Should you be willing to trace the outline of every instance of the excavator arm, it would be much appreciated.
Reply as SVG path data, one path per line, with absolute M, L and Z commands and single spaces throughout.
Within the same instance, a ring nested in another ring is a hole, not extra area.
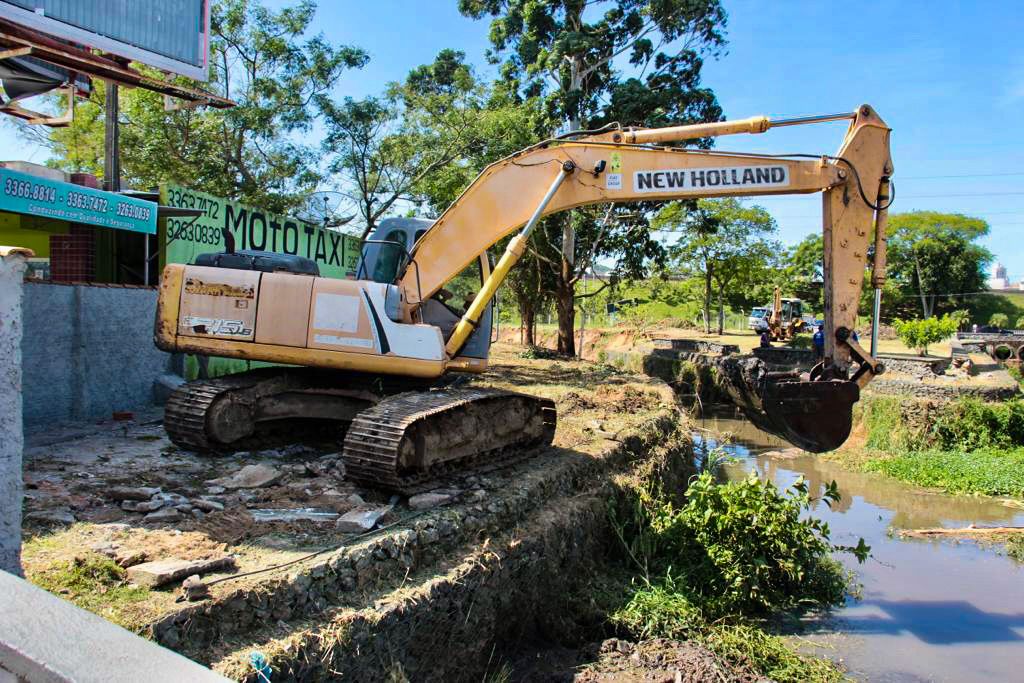
M 885 229 L 892 165 L 889 149 L 890 130 L 870 106 L 864 105 L 852 113 L 772 122 L 765 117 L 660 129 L 612 130 L 589 136 L 549 140 L 488 166 L 413 247 L 410 261 L 399 278 L 409 319 L 415 319 L 417 307 L 497 241 L 521 227 L 446 343 L 446 356 L 453 359 L 472 333 L 498 287 L 524 251 L 531 230 L 541 217 L 578 206 L 636 201 L 823 193 L 824 290 L 826 339 L 825 360 L 805 379 L 760 376 L 747 382 L 760 385 L 748 393 L 753 408 L 777 416 L 773 430 L 809 450 L 820 451 L 837 447 L 848 435 L 851 408 L 861 389 L 883 366 L 849 337 L 856 324 L 858 303 L 873 231 L 875 255 L 873 281 L 877 298 L 885 277 Z M 719 135 L 762 133 L 776 126 L 809 124 L 850 118 L 850 125 L 836 155 L 760 155 L 670 148 L 660 144 Z M 837 412 L 837 426 L 828 434 L 809 435 L 829 412 Z M 855 376 L 848 377 L 851 360 L 860 363 Z

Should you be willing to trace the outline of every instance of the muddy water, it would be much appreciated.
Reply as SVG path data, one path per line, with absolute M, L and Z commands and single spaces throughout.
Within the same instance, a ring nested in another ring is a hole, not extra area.
M 855 573 L 863 587 L 861 600 L 850 600 L 845 607 L 809 623 L 809 633 L 801 636 L 812 652 L 841 662 L 855 679 L 875 681 L 1024 681 L 1024 565 L 968 541 L 901 539 L 889 529 L 977 525 L 1024 525 L 1024 512 L 987 499 L 948 496 L 926 492 L 874 475 L 847 471 L 811 455 L 792 458 L 765 457 L 764 452 L 789 446 L 742 420 L 728 417 L 703 418 L 697 437 L 714 447 L 726 432 L 733 435 L 734 442 L 723 447 L 739 460 L 725 467 L 729 478 L 744 478 L 751 470 L 785 488 L 802 475 L 819 496 L 825 483 L 836 480 L 843 499 L 831 509 L 820 502 L 812 513 L 828 522 L 834 543 L 854 545 L 861 536 L 872 548 L 873 557 L 861 566 L 853 558 L 838 558 Z

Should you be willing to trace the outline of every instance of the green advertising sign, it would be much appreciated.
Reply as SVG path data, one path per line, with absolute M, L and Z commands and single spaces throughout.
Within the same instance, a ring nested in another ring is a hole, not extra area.
M 157 232 L 157 204 L 148 201 L 39 177 L 0 167 L 0 210 L 66 221 L 152 234 Z
M 355 272 L 360 252 L 360 241 L 354 237 L 323 229 L 311 223 L 295 218 L 269 213 L 253 207 L 175 185 L 165 185 L 160 188 L 161 203 L 170 206 L 203 210 L 203 215 L 194 220 L 190 218 L 166 218 L 166 263 L 192 263 L 198 254 L 225 250 L 222 229 L 227 228 L 234 236 L 236 249 L 250 249 L 304 256 L 317 262 L 322 276 L 340 278 Z

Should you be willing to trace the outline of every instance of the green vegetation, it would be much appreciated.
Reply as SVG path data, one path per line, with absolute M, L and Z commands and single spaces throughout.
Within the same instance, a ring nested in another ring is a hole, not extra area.
M 989 325 L 1000 328 L 1005 328 L 1008 324 L 1009 319 L 1007 315 L 1001 312 L 992 314 L 989 319 Z
M 1024 563 L 1024 536 L 1020 535 L 1014 535 L 1007 539 L 1005 544 L 1006 554 L 1010 557 L 1018 562 Z
M 921 356 L 927 355 L 928 346 L 944 340 L 956 333 L 958 326 L 958 320 L 948 315 L 941 318 L 934 317 L 912 320 L 894 320 L 894 327 L 897 335 L 904 344 L 911 348 L 916 349 Z
M 58 563 L 29 577 L 32 583 L 49 592 L 66 598 L 79 607 L 95 613 L 128 628 L 135 626 L 125 616 L 129 606 L 146 600 L 149 594 L 148 589 L 126 584 L 125 571 L 111 560 L 96 554 L 89 554 L 69 561 Z
M 613 522 L 633 569 L 640 571 L 628 589 L 628 601 L 612 613 L 611 621 L 630 635 L 639 638 L 661 637 L 696 640 L 733 663 L 778 681 L 841 680 L 840 672 L 831 664 L 795 653 L 781 637 L 767 631 L 763 620 L 786 612 L 841 605 L 848 590 L 848 576 L 830 556 L 832 551 L 849 551 L 863 561 L 871 550 L 861 541 L 855 548 L 832 545 L 826 524 L 805 514 L 813 502 L 803 479 L 784 492 L 752 475 L 743 481 L 721 484 L 707 470 L 692 480 L 682 504 L 675 504 L 664 495 L 645 490 L 632 492 L 613 509 Z M 823 497 L 828 505 L 840 498 L 833 482 Z
M 1017 399 L 1000 403 L 990 403 L 971 398 L 961 398 L 938 407 L 929 417 L 929 426 L 909 427 L 901 412 L 902 398 L 876 396 L 863 399 L 859 408 L 859 418 L 866 433 L 864 458 L 858 462 L 862 469 L 887 475 L 916 485 L 940 488 L 950 493 L 1024 497 L 1024 401 Z
M 1024 447 L 1007 451 L 999 448 L 984 448 L 971 451 L 951 451 L 933 450 L 904 452 L 892 458 L 871 459 L 863 467 L 868 471 L 881 473 L 922 486 L 940 488 L 953 494 L 973 494 L 1024 497 Z

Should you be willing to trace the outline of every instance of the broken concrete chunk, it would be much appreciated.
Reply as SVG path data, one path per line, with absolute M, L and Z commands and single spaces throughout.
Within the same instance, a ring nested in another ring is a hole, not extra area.
M 76 520 L 75 516 L 69 511 L 65 509 L 56 509 L 52 510 L 45 510 L 32 512 L 25 515 L 25 519 L 49 523 L 60 524 L 73 524 Z
M 145 562 L 148 558 L 148 554 L 142 550 L 123 550 L 117 552 L 113 559 L 121 568 L 127 568 L 135 566 Z
M 234 474 L 207 482 L 209 484 L 221 486 L 229 490 L 266 487 L 274 484 L 280 480 L 283 475 L 278 469 L 260 464 L 247 465 Z
M 198 498 L 191 501 L 192 505 L 202 511 L 207 512 L 223 511 L 224 505 L 221 503 L 203 498 Z
M 188 601 L 196 601 L 208 598 L 210 597 L 209 587 L 202 581 L 198 575 L 190 575 L 182 584 L 183 594 Z
M 180 494 L 170 492 L 166 493 L 159 493 L 153 499 L 163 501 L 164 505 L 175 506 L 186 505 L 190 502 L 188 498 Z
M 92 544 L 90 548 L 93 552 L 104 555 L 112 559 L 116 557 L 117 553 L 117 544 L 109 541 Z
M 148 562 L 128 568 L 127 573 L 128 580 L 141 586 L 153 588 L 177 581 L 190 576 L 203 574 L 224 569 L 234 569 L 235 565 L 234 557 L 225 556 L 219 558 L 204 560 L 191 560 L 169 559 Z
M 294 509 L 251 509 L 250 513 L 256 522 L 291 522 L 300 521 L 331 522 L 338 518 L 338 514 L 332 511 L 312 508 L 298 508 Z
M 107 497 L 112 500 L 121 501 L 129 500 L 134 501 L 148 501 L 155 495 L 161 493 L 161 488 L 157 487 L 132 487 L 116 486 L 110 488 L 107 492 Z
M 391 511 L 391 506 L 387 506 L 368 510 L 353 510 L 340 517 L 337 521 L 336 528 L 340 531 L 348 533 L 361 533 L 372 530 L 384 516 Z
M 147 513 L 156 511 L 164 507 L 165 503 L 162 499 L 157 498 L 153 500 L 139 502 L 130 500 L 122 501 L 121 508 L 126 511 Z
M 181 513 L 176 509 L 171 507 L 167 507 L 148 514 L 144 517 L 144 521 L 157 522 L 168 522 L 179 521 L 181 518 Z
M 408 504 L 411 509 L 416 510 L 424 510 L 443 505 L 451 501 L 454 497 L 449 493 L 431 492 L 415 495 L 409 498 Z

